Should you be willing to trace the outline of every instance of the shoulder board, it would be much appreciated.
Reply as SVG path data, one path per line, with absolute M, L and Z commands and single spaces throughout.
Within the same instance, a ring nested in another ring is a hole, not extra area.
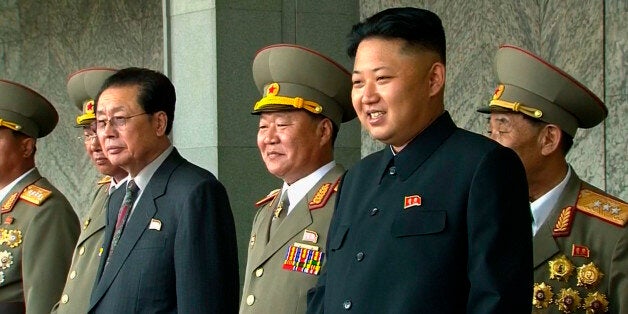
M 39 206 L 39 205 L 43 204 L 45 200 L 49 198 L 52 194 L 52 192 L 48 190 L 35 185 L 28 185 L 21 194 L 20 198 L 24 200 Z
M 99 180 L 97 184 L 99 185 L 103 185 L 106 184 L 111 183 L 111 177 L 109 176 L 105 176 Z
M 263 205 L 275 199 L 281 190 L 282 189 L 277 189 L 273 190 L 265 197 L 255 203 L 255 206 L 258 207 Z
M 11 194 L 8 198 L 2 205 L 0 212 L 1 213 L 7 213 L 11 211 L 17 202 L 18 198 L 19 192 L 14 192 L 16 193 Z
M 563 208 L 557 220 L 553 229 L 553 237 L 564 237 L 569 235 L 571 231 L 573 221 L 575 216 L 575 212 L 573 206 L 568 206 Z
M 312 199 L 309 203 L 309 210 L 313 210 L 321 208 L 325 206 L 329 199 L 332 194 L 337 191 L 337 187 L 340 180 L 339 178 L 333 183 L 326 183 L 322 184 Z
M 598 193 L 587 189 L 580 190 L 580 192 L 576 206 L 578 210 L 589 215 L 600 219 L 609 223 L 620 227 L 624 227 L 628 221 L 628 204 L 603 194 Z

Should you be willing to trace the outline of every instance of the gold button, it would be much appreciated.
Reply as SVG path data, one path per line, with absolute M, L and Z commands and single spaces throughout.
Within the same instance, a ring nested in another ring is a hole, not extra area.
M 262 276 L 264 271 L 263 268 L 258 268 L 255 272 L 256 277 L 260 277 Z
M 255 299 L 254 295 L 248 295 L 246 301 L 247 305 L 251 306 L 252 305 L 254 304 L 255 300 Z
M 76 271 L 72 271 L 70 274 L 70 279 L 74 279 L 76 276 Z
M 64 304 L 68 303 L 69 300 L 69 296 L 66 294 L 64 294 L 61 299 L 61 302 Z
M 79 249 L 79 255 L 83 255 L 85 252 L 85 247 L 83 246 L 82 245 Z

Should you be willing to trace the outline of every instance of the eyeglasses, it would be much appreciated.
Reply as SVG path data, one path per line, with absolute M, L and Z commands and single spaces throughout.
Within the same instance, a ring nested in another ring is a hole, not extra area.
M 88 135 L 83 135 L 76 138 L 79 140 L 85 142 L 85 143 L 90 142 L 96 139 L 97 141 L 97 134 L 92 134 Z
M 96 126 L 97 130 L 104 130 L 108 124 L 115 129 L 119 129 L 124 127 L 126 124 L 128 119 L 142 115 L 148 114 L 150 114 L 145 112 L 143 113 L 139 113 L 134 115 L 126 116 L 115 116 L 108 119 L 98 119 L 96 122 Z

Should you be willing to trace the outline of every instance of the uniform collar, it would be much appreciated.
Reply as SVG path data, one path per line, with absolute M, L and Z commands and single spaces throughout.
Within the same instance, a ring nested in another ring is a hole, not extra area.
M 377 168 L 380 174 L 380 184 L 382 178 L 391 172 L 390 167 L 395 166 L 394 172 L 404 181 L 414 173 L 438 148 L 448 137 L 450 137 L 457 128 L 447 111 L 446 111 L 413 139 L 398 153 L 394 155 L 391 148 L 385 148 Z

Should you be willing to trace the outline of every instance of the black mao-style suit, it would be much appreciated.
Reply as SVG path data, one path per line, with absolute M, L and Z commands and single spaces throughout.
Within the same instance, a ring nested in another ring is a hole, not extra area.
M 108 265 L 103 271 L 106 258 L 104 253 L 100 264 L 99 275 L 91 296 L 90 313 L 237 313 L 239 285 L 237 253 L 234 223 L 226 191 L 220 182 L 209 172 L 184 160 L 175 149 L 164 161 L 154 174 L 137 202 Z M 109 205 L 103 252 L 108 252 L 118 211 L 125 191 L 122 187 L 112 195 Z
M 327 245 L 328 258 L 326 274 L 308 294 L 308 312 L 342 313 L 348 311 L 359 313 L 531 313 L 530 291 L 532 284 L 532 250 L 531 217 L 528 200 L 528 190 L 523 167 L 516 153 L 484 137 L 457 128 L 448 113 L 444 113 L 394 157 L 389 147 L 365 158 L 348 171 L 339 190 L 337 205 L 330 227 Z

